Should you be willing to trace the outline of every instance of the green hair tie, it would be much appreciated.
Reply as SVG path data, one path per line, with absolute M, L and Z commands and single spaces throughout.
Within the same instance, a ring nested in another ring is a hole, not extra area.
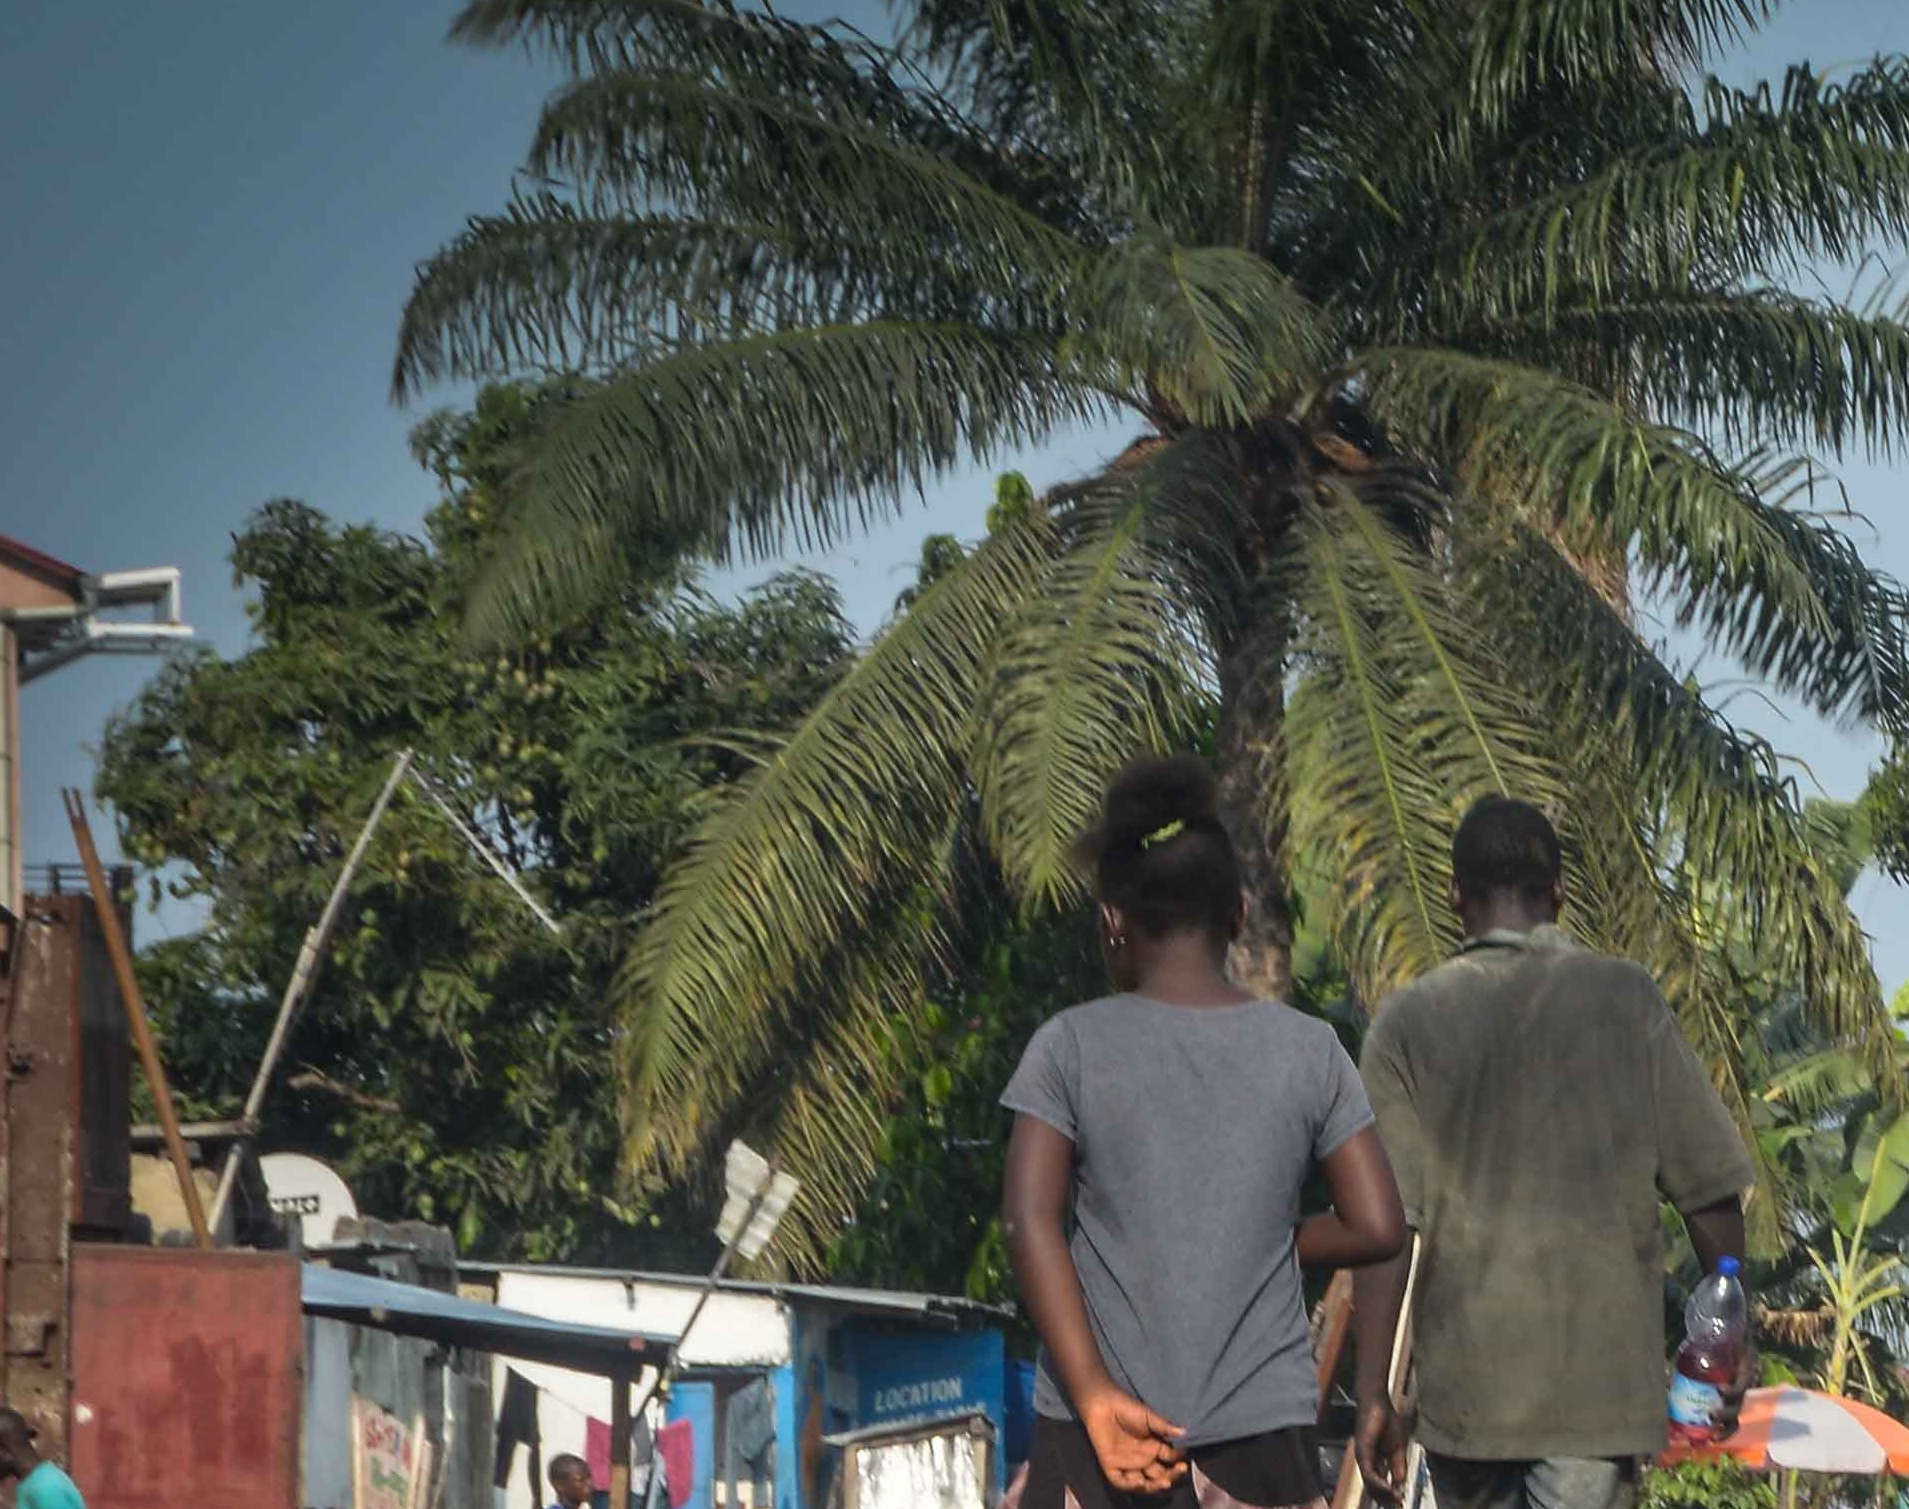
M 1185 831 L 1187 825 L 1181 820 L 1174 820 L 1142 838 L 1140 844 L 1142 851 L 1150 850 L 1158 844 L 1168 841 Z

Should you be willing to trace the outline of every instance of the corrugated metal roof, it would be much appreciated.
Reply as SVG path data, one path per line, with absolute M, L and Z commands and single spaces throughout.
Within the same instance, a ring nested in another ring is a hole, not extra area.
M 997 1325 L 1013 1318 L 1012 1307 L 991 1305 L 965 1298 L 841 1286 L 775 1283 L 725 1279 L 717 1286 L 718 1293 L 761 1296 L 787 1302 L 804 1302 L 864 1313 L 919 1317 L 946 1324 Z M 700 1289 L 706 1282 L 705 1275 L 547 1265 L 459 1262 L 459 1273 L 478 1275 L 522 1273 Z
M 609 1376 L 663 1360 L 675 1337 L 552 1320 L 417 1286 L 307 1263 L 302 1271 L 302 1303 L 305 1313 L 493 1354 Z

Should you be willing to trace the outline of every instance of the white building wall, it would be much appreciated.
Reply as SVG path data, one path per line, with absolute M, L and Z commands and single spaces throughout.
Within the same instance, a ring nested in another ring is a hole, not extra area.
M 662 1335 L 678 1334 L 694 1306 L 699 1291 L 691 1287 L 552 1273 L 501 1272 L 495 1301 L 502 1307 L 545 1318 Z M 769 1295 L 724 1293 L 713 1296 L 698 1318 L 683 1353 L 685 1367 L 778 1367 L 791 1361 L 791 1326 L 785 1306 Z M 583 1454 L 587 1419 L 608 1419 L 610 1405 L 609 1384 L 602 1378 L 538 1364 L 497 1360 L 493 1380 L 494 1407 L 502 1407 L 507 1371 L 515 1371 L 539 1389 L 539 1423 L 544 1463 L 559 1451 Z M 526 1453 L 520 1449 L 501 1501 L 503 1509 L 542 1509 L 551 1497 L 546 1489 L 533 1498 L 527 1478 Z M 647 1374 L 639 1385 L 639 1393 L 650 1381 Z

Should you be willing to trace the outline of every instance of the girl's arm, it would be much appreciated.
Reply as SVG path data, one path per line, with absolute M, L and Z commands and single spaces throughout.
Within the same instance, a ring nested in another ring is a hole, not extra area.
M 1295 1242 L 1301 1267 L 1324 1269 L 1353 1268 L 1382 1262 L 1400 1253 L 1407 1238 L 1401 1198 L 1382 1142 L 1375 1128 L 1369 1126 L 1346 1141 L 1325 1158 L 1321 1165 L 1331 1188 L 1334 1212 L 1315 1216 L 1301 1223 Z
M 1075 1145 L 1068 1137 L 1034 1116 L 1017 1114 L 1008 1151 L 1003 1218 L 1012 1264 L 1024 1303 L 1063 1387 L 1092 1440 L 1104 1472 L 1115 1487 L 1127 1492 L 1164 1492 L 1185 1472 L 1185 1465 L 1170 1443 L 1181 1431 L 1123 1392 L 1109 1374 L 1095 1340 L 1066 1236 L 1065 1220 L 1075 1161 Z

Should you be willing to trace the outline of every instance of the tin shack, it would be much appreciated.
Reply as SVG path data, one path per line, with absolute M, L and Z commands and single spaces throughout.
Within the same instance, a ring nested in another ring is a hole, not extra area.
M 872 1427 L 980 1416 L 990 1439 L 991 1497 L 1001 1492 L 1024 1430 L 1025 1391 L 1004 1344 L 1005 1311 L 964 1299 L 830 1286 L 724 1280 L 683 1340 L 679 1375 L 668 1399 L 636 1423 L 639 1487 L 653 1463 L 662 1462 L 670 1491 L 657 1500 L 679 1509 L 826 1509 L 840 1458 L 839 1440 Z M 460 1292 L 524 1313 L 604 1328 L 626 1327 L 664 1335 L 680 1334 L 704 1284 L 700 1276 L 634 1271 L 463 1263 Z M 558 1367 L 499 1362 L 492 1389 L 499 1403 L 499 1456 L 505 1509 L 537 1509 L 549 1498 L 535 1465 L 568 1451 L 599 1464 L 607 1440 L 597 1381 Z

